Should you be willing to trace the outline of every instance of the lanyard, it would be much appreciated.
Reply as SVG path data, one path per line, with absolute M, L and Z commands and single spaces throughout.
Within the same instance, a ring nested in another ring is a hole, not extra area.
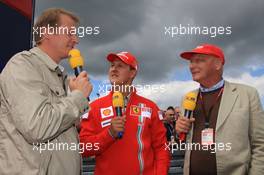
M 169 127 L 169 130 L 171 134 L 172 136 L 174 132 L 174 128 L 172 124 L 168 123 Z
M 212 105 L 209 109 L 208 113 L 206 113 L 206 112 L 203 99 L 201 91 L 199 93 L 199 97 L 201 101 L 202 110 L 203 114 L 205 117 L 205 128 L 209 128 L 209 123 L 211 115 L 213 109 L 220 97 L 223 92 L 224 88 L 222 87 L 220 91 L 217 96 L 217 97 L 214 101 Z

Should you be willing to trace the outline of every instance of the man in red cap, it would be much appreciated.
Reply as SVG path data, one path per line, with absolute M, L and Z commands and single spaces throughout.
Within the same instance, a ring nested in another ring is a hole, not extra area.
M 85 150 L 83 156 L 96 156 L 96 161 L 95 174 L 98 175 L 104 174 L 111 175 L 167 175 L 169 164 L 169 152 L 165 149 L 166 137 L 166 132 L 158 113 L 159 109 L 155 103 L 145 98 L 140 96 L 136 93 L 136 89 L 132 86 L 132 82 L 137 73 L 138 67 L 138 63 L 135 57 L 130 52 L 122 52 L 118 53 L 112 53 L 107 56 L 107 60 L 110 62 L 110 66 L 108 74 L 110 81 L 112 85 L 112 89 L 110 93 L 104 97 L 98 99 L 91 103 L 91 109 L 89 112 L 88 116 L 84 117 L 81 124 L 80 138 L 80 142 L 85 144 L 92 143 L 93 145 L 98 144 L 99 149 Z M 112 96 L 115 91 L 119 91 L 123 94 L 125 103 L 122 117 L 117 117 L 112 102 Z M 122 138 L 117 137 L 121 131 L 123 134 Z
M 194 91 L 197 95 L 196 107 L 191 120 L 180 116 L 176 124 L 176 129 L 177 133 L 188 133 L 186 143 L 190 145 L 193 144 L 200 146 L 199 149 L 190 148 L 186 150 L 184 168 L 184 174 L 198 175 L 203 174 L 232 175 L 243 174 L 260 175 L 264 174 L 264 114 L 257 90 L 249 86 L 233 83 L 223 80 L 223 66 L 225 62 L 225 58 L 222 50 L 217 46 L 209 44 L 204 44 L 188 52 L 183 52 L 180 56 L 189 61 L 189 67 L 194 81 L 200 83 L 200 88 Z

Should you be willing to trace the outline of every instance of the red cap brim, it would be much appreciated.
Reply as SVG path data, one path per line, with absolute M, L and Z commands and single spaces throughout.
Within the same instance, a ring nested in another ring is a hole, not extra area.
M 122 58 L 118 57 L 118 55 L 114 53 L 111 53 L 107 55 L 107 59 L 110 63 L 111 62 L 116 58 L 120 59 Z
M 187 52 L 184 52 L 179 55 L 184 59 L 187 59 L 188 60 L 192 58 L 194 54 L 202 54 L 215 56 L 219 58 L 219 56 L 212 53 L 208 53 L 203 51 L 202 52 L 196 51 L 191 51 Z
M 132 66 L 132 67 L 134 66 L 130 64 L 127 60 L 128 59 L 125 59 L 117 54 L 113 53 L 109 53 L 111 54 L 108 54 L 107 59 L 109 62 L 113 62 L 116 58 L 120 60 L 126 64 Z
M 184 52 L 180 54 L 181 57 L 188 60 L 195 54 L 197 54 L 197 52 Z

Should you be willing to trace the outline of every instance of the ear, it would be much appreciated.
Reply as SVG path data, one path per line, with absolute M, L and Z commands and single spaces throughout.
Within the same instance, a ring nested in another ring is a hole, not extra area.
M 216 58 L 215 65 L 216 70 L 218 70 L 222 69 L 222 65 L 223 66 L 221 61 L 217 59 Z
M 132 78 L 132 79 L 136 76 L 137 72 L 135 69 L 131 69 L 130 72 L 130 78 Z

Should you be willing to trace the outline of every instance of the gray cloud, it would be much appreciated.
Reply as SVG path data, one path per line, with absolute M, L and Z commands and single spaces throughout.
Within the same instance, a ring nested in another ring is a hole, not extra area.
M 187 0 L 183 1 L 177 0 L 170 0 L 166 1 L 158 0 L 138 0 L 134 1 L 122 0 L 114 1 L 92 0 L 87 1 L 75 0 L 62 0 L 58 1 L 50 0 L 43 1 L 37 0 L 36 14 L 39 15 L 42 10 L 51 7 L 62 7 L 66 9 L 71 10 L 78 14 L 81 18 L 83 26 L 100 26 L 101 32 L 98 36 L 81 38 L 79 47 L 86 58 L 86 67 L 90 74 L 99 77 L 106 74 L 107 64 L 104 57 L 110 52 L 122 51 L 124 50 L 131 51 L 138 59 L 140 63 L 140 68 L 138 78 L 138 82 L 162 82 L 167 80 L 171 74 L 176 74 L 187 66 L 186 62 L 180 60 L 178 55 L 183 51 L 191 49 L 201 43 L 207 42 L 216 44 L 220 46 L 224 49 L 227 61 L 225 69 L 227 75 L 231 75 L 235 77 L 243 72 L 245 67 L 260 65 L 264 64 L 262 56 L 264 53 L 263 44 L 264 36 L 262 33 L 264 30 L 264 23 L 261 22 L 264 16 L 264 0 L 236 0 L 232 1 L 226 0 L 219 1 L 215 0 Z M 209 36 L 195 35 L 185 35 L 172 38 L 164 34 L 165 31 L 164 26 L 178 26 L 181 24 L 186 26 L 189 24 L 195 26 L 232 26 L 232 34 L 213 38 Z
M 79 0 L 42 0 L 36 0 L 36 14 L 39 15 L 41 11 L 47 8 L 56 7 L 60 7 L 72 11 L 80 17 L 82 26 L 99 26 L 101 34 L 95 37 L 91 36 L 87 36 L 85 39 L 86 44 L 89 46 L 95 46 L 99 44 L 105 44 L 117 40 L 121 37 L 132 31 L 136 31 L 139 27 L 144 19 L 145 6 L 144 1 L 138 0 L 131 1 L 127 0 L 106 1 L 102 0 L 91 0 L 87 1 Z

